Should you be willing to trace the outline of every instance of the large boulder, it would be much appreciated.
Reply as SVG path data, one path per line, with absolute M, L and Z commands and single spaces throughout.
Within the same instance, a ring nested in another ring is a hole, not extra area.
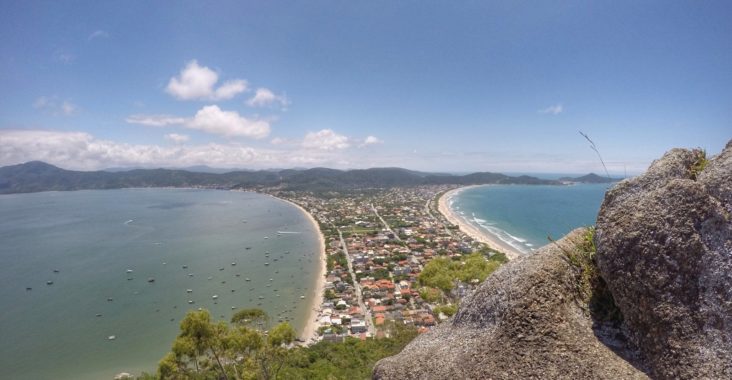
M 607 193 L 598 217 L 596 238 L 598 267 L 624 318 L 632 341 L 641 350 L 652 377 L 661 379 L 732 378 L 732 177 L 732 141 L 721 154 L 707 162 L 700 150 L 673 149 L 652 164 L 645 174 L 620 183 Z
M 589 231 L 579 228 L 557 242 L 543 247 L 534 255 L 512 261 L 500 268 L 483 283 L 476 292 L 464 299 L 459 311 L 453 319 L 418 337 L 399 354 L 379 361 L 374 370 L 373 379 L 521 379 L 525 378 L 622 379 L 646 378 L 645 374 L 631 365 L 621 355 L 628 357 L 624 343 L 615 341 L 613 349 L 608 343 L 613 337 L 597 338 L 604 335 L 590 316 L 580 290 L 582 273 L 567 259 L 567 253 L 580 250 Z

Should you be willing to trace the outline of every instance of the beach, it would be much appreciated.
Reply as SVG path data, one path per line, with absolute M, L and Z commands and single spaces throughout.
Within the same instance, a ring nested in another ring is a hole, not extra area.
M 451 190 L 442 195 L 438 201 L 438 209 L 441 214 L 445 216 L 450 223 L 459 226 L 460 230 L 474 239 L 486 244 L 491 248 L 503 252 L 510 260 L 523 256 L 523 253 L 489 232 L 478 228 L 467 221 L 461 216 L 453 211 L 449 206 L 452 198 L 462 191 L 477 186 L 467 186 Z
M 307 322 L 300 338 L 306 344 L 317 341 L 318 315 L 318 311 L 321 306 L 325 289 L 326 260 L 325 243 L 324 236 L 319 227 L 318 223 L 312 214 L 311 214 L 301 206 L 289 200 L 281 198 L 277 198 L 296 207 L 306 215 L 318 233 L 320 252 L 319 256 L 321 263 L 314 288 L 314 293 L 310 307 Z

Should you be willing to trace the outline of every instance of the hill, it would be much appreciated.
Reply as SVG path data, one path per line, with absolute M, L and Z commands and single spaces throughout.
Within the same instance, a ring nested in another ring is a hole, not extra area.
M 528 176 L 519 176 L 515 177 L 497 173 L 484 172 L 461 175 L 423 173 L 400 168 L 378 168 L 351 170 L 340 170 L 324 168 L 246 171 L 236 171 L 224 173 L 191 172 L 186 170 L 166 169 L 137 169 L 126 171 L 77 171 L 67 170 L 39 161 L 35 161 L 0 168 L 0 194 L 90 189 L 109 189 L 139 187 L 198 187 L 228 189 L 256 189 L 266 187 L 277 187 L 284 190 L 320 192 L 359 189 L 401 187 L 435 184 L 475 185 L 480 184 L 542 184 L 559 185 L 559 181 L 541 179 Z
M 586 175 L 578 177 L 565 177 L 559 178 L 559 181 L 565 182 L 582 183 L 588 183 L 592 184 L 599 183 L 608 183 L 617 182 L 621 180 L 617 178 L 611 178 L 598 175 L 594 173 L 591 173 Z

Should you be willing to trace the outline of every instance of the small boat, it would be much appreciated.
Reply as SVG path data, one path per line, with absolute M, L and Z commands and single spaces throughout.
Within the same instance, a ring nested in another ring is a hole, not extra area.
M 222 267 L 218 269 L 221 271 L 222 271 L 225 269 Z
M 155 282 L 155 279 L 151 277 L 149 278 L 148 278 L 147 282 L 151 283 Z
M 245 247 L 246 250 L 250 250 L 252 248 L 250 247 Z
M 231 292 L 235 292 L 235 289 L 231 289 Z
M 236 308 L 237 307 L 233 306 L 232 305 L 231 310 L 235 310 Z
M 107 300 L 108 302 L 112 302 L 113 300 L 113 298 L 112 297 L 108 297 Z
M 32 287 L 26 287 L 26 291 L 31 291 L 32 289 Z
M 195 275 L 192 273 L 188 273 L 189 278 L 190 277 L 193 277 Z
M 260 296 L 257 298 L 261 299 L 264 299 L 264 296 Z
M 273 278 L 270 278 L 269 281 L 273 281 Z
M 183 265 L 182 268 L 182 269 L 186 269 L 189 267 L 187 265 Z
M 236 276 L 234 277 L 240 277 L 240 274 L 238 273 L 234 275 Z
M 246 278 L 245 281 L 247 281 L 247 282 L 252 280 L 248 279 L 250 278 Z
M 59 270 L 58 269 L 54 269 L 53 272 L 54 273 L 59 273 Z
M 192 300 L 188 300 L 188 304 L 192 304 L 195 302 Z
M 213 299 L 215 300 L 218 299 L 218 295 L 213 295 L 212 298 Z
M 231 265 L 232 266 L 236 266 L 236 262 L 232 262 Z
M 47 281 L 46 284 L 49 285 L 53 285 L 54 282 L 52 281 Z
M 206 279 L 208 280 L 212 280 L 212 278 L 214 277 L 210 276 Z
M 102 314 L 101 313 L 97 313 L 96 316 L 97 317 L 102 317 Z
M 186 291 L 187 293 L 191 293 L 194 291 L 191 289 L 187 289 Z
M 108 338 L 108 340 L 115 340 L 116 338 L 116 336 L 114 335 L 110 335 Z
M 306 296 L 302 295 L 301 294 L 300 299 L 305 299 L 305 297 Z
M 267 236 L 265 236 L 264 239 L 269 239 L 269 237 Z
M 134 271 L 132 269 L 128 269 L 127 268 L 126 273 L 131 273 Z
M 162 262 L 162 265 L 167 265 L 167 263 L 166 262 Z
M 267 266 L 270 264 L 267 262 L 266 261 L 264 265 Z

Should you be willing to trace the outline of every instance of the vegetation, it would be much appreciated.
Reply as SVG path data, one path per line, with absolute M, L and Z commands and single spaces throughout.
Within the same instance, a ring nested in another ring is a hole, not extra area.
M 180 324 L 180 333 L 172 345 L 172 350 L 160 361 L 156 375 L 143 374 L 137 379 L 238 379 L 369 379 L 374 365 L 379 359 L 396 354 L 417 335 L 414 329 L 396 325 L 391 326 L 390 338 L 361 340 L 348 338 L 342 343 L 321 342 L 308 347 L 294 347 L 295 333 L 292 327 L 286 323 L 279 324 L 267 332 L 249 327 L 256 320 L 267 319 L 266 314 L 259 309 L 245 309 L 236 314 L 230 326 L 224 322 L 212 322 L 208 311 L 190 311 Z
M 695 154 L 696 158 L 690 169 L 690 173 L 692 180 L 696 180 L 699 174 L 702 172 L 709 162 L 706 156 L 706 151 L 702 149 L 696 149 L 692 152 Z
M 613 297 L 599 271 L 596 261 L 595 227 L 589 227 L 582 240 L 580 246 L 571 250 L 561 249 L 570 264 L 578 273 L 577 291 L 579 304 L 592 315 L 594 319 L 603 321 L 618 322 L 622 322 L 622 315 L 615 304 Z
M 487 259 L 480 251 L 463 257 L 459 262 L 446 257 L 438 257 L 430 261 L 424 268 L 418 277 L 420 285 L 439 289 L 446 293 L 453 289 L 457 280 L 467 283 L 476 281 L 481 282 L 507 260 L 504 254 L 495 254 Z

